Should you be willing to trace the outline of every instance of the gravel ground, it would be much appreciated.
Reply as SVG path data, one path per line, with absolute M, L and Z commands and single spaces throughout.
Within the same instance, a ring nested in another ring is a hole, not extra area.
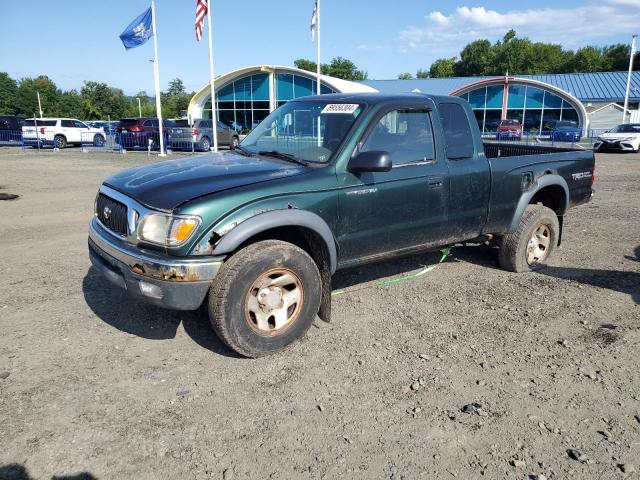
M 86 232 L 100 180 L 121 169 L 156 159 L 142 154 L 24 152 L 0 148 L 0 192 L 21 195 L 17 200 L 0 201 L 0 257 L 3 275 L 0 291 L 0 478 L 201 479 L 431 478 L 600 479 L 638 478 L 640 459 L 640 155 L 597 155 L 597 194 L 591 204 L 570 210 L 563 243 L 543 273 L 513 274 L 498 269 L 496 251 L 486 246 L 460 246 L 435 270 L 416 279 L 387 286 L 372 285 L 376 280 L 416 271 L 439 260 L 437 252 L 338 273 L 334 286 L 357 291 L 334 298 L 332 324 L 318 320 L 305 339 L 279 355 L 255 360 L 240 359 L 218 342 L 202 313 L 172 313 L 131 301 L 91 270 L 86 247 Z

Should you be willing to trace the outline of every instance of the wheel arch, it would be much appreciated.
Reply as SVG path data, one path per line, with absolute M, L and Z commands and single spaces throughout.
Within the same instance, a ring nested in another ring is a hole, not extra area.
M 213 250 L 214 255 L 230 254 L 249 243 L 266 239 L 277 239 L 289 241 L 305 250 L 317 262 L 321 261 L 325 254 L 329 262 L 331 274 L 337 269 L 337 247 L 332 231 L 325 221 L 316 214 L 305 210 L 291 209 L 284 209 L 261 213 L 242 222 L 221 237 Z M 325 251 L 318 251 L 319 247 Z
M 517 228 L 521 218 L 527 206 L 531 204 L 541 203 L 554 211 L 560 220 L 568 207 L 569 203 L 569 188 L 564 178 L 556 174 L 548 174 L 539 178 L 536 183 L 536 188 L 523 193 L 519 200 L 510 226 L 509 231 L 513 231 Z

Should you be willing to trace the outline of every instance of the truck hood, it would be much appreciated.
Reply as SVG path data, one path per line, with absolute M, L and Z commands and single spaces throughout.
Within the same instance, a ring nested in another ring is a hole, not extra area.
M 228 153 L 214 153 L 155 163 L 123 171 L 107 179 L 104 184 L 134 199 L 149 208 L 170 211 L 182 204 L 195 198 L 233 188 L 306 173 L 310 168 L 266 157 L 248 157 L 230 152 Z

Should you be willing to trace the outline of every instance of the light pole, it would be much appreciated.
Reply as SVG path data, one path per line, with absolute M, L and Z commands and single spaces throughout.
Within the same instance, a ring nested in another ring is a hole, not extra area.
M 138 97 L 136 97 L 138 103 L 139 111 L 139 117 L 142 118 L 141 103 L 140 98 Z
M 626 86 L 623 114 L 623 119 L 622 124 L 626 123 L 627 117 L 627 112 L 629 95 L 631 79 L 632 74 L 635 51 L 636 41 L 637 35 L 633 34 L 632 38 L 628 76 Z

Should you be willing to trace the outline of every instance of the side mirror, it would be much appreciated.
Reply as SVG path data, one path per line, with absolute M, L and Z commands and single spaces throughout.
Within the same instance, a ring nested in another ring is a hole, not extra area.
M 388 152 L 384 151 L 366 151 L 358 154 L 349 161 L 347 169 L 352 173 L 371 172 L 387 172 L 391 170 L 392 166 L 392 162 Z

